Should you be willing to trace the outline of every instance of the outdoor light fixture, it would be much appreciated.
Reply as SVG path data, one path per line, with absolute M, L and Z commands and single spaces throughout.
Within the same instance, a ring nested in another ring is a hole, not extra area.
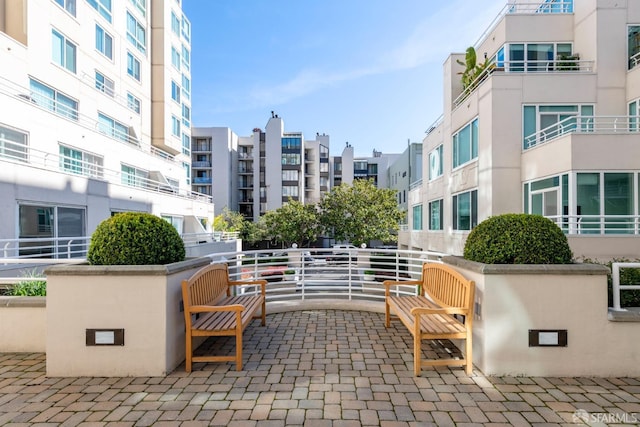
M 567 330 L 529 330 L 529 347 L 567 347 Z
M 124 329 L 86 329 L 86 346 L 124 346 Z

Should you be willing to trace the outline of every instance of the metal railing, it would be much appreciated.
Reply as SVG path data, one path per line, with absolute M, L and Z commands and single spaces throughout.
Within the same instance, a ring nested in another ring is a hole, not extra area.
M 571 133 L 597 133 L 604 134 L 640 132 L 640 115 L 636 116 L 592 116 L 574 115 L 555 123 L 524 138 L 523 144 L 524 150 L 534 147 L 566 134 Z
M 227 262 L 232 280 L 259 278 L 267 280 L 267 301 L 326 299 L 385 301 L 383 280 L 407 280 L 421 278 L 422 266 L 425 262 L 439 262 L 444 253 L 385 249 L 328 249 L 290 248 L 275 252 L 263 250 L 258 251 L 217 253 L 209 255 L 213 262 Z M 256 286 L 243 286 L 237 291 L 244 294 L 259 292 Z M 399 288 L 398 293 L 414 293 L 416 288 Z
M 524 3 L 510 1 L 503 7 L 474 44 L 474 47 L 478 48 L 495 28 L 503 17 L 508 14 L 566 14 L 573 13 L 573 0 L 557 0 L 552 2 L 545 2 L 543 1 Z
M 462 92 L 453 102 L 453 106 L 458 106 L 486 80 L 492 73 L 512 73 L 525 74 L 529 73 L 538 74 L 565 73 L 589 73 L 593 72 L 595 61 L 591 60 L 565 59 L 557 59 L 553 60 L 536 60 L 500 61 L 490 63 Z
M 640 284 L 628 285 L 620 285 L 620 268 L 640 268 L 640 263 L 630 262 L 612 262 L 612 285 L 613 307 L 614 310 L 622 310 L 621 305 L 621 291 L 630 290 L 640 290 Z
M 636 215 L 544 215 L 553 221 L 568 235 L 640 235 L 640 216 Z
M 90 240 L 90 236 L 71 236 L 69 237 L 46 237 L 30 238 L 8 239 L 0 239 L 0 264 L 5 263 L 20 263 L 20 260 L 37 263 L 42 262 L 48 262 L 52 259 L 64 259 L 68 260 L 85 258 L 88 248 Z

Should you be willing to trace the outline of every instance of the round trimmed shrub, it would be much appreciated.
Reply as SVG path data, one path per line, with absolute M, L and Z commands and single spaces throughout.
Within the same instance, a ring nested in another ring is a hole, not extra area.
M 572 253 L 566 237 L 560 228 L 551 220 L 540 215 L 522 214 L 504 214 L 488 218 L 471 231 L 466 241 L 464 249 L 464 258 L 473 261 L 489 264 L 567 264 L 572 262 Z
M 176 229 L 167 221 L 149 213 L 139 213 L 129 212 L 117 214 L 101 222 L 92 235 L 87 256 L 88 262 L 93 265 L 162 265 L 185 260 L 185 250 L 184 243 Z

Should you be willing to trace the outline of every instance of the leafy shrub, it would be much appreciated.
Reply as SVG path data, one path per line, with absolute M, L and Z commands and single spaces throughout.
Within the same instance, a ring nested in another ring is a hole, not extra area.
M 90 264 L 97 265 L 142 265 L 167 264 L 185 260 L 185 250 L 184 243 L 177 231 L 170 223 L 152 214 L 131 212 L 118 214 L 101 222 L 92 235 L 87 257 Z
M 504 214 L 488 218 L 471 231 L 467 239 L 464 249 L 464 259 L 490 264 L 566 264 L 572 262 L 572 254 L 566 237 L 560 228 L 551 220 L 538 215 L 522 214 Z
M 36 280 L 43 276 L 35 271 L 31 271 L 23 276 L 31 280 L 24 280 L 17 283 L 8 290 L 8 295 L 15 296 L 46 296 L 46 280 Z
M 597 264 L 605 266 L 609 268 L 608 281 L 608 306 L 612 308 L 613 304 L 612 269 L 612 262 L 640 262 L 640 259 L 633 260 L 625 259 L 613 259 L 612 261 L 604 262 L 600 262 L 596 260 L 584 259 L 585 263 Z M 634 268 L 620 268 L 620 285 L 635 285 L 640 284 L 640 269 Z M 640 307 L 640 290 L 625 290 L 620 293 L 620 304 L 622 308 L 627 307 Z

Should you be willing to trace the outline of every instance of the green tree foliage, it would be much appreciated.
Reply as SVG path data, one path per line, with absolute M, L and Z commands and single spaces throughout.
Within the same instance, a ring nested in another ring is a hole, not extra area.
M 465 71 L 461 73 L 462 77 L 462 83 L 464 89 L 470 88 L 471 89 L 477 85 L 476 79 L 491 65 L 491 61 L 487 58 L 485 58 L 484 62 L 479 64 L 477 62 L 477 57 L 475 49 L 472 46 L 466 49 L 465 58 L 465 63 L 457 59 L 457 63 L 465 66 Z
M 321 218 L 321 223 L 326 232 L 333 235 L 337 241 L 347 241 L 357 245 L 374 240 L 379 240 L 387 242 L 396 241 L 397 237 L 396 233 L 399 227 L 399 223 L 404 217 L 404 213 L 398 207 L 395 191 L 390 189 L 379 189 L 374 185 L 372 180 L 355 180 L 352 186 L 345 183 L 333 188 L 330 193 L 326 194 L 320 204 Z
M 483 221 L 471 231 L 466 241 L 463 254 L 465 259 L 488 264 L 566 264 L 572 262 L 572 253 L 566 237 L 560 228 L 551 220 L 540 215 L 522 214 L 504 214 L 491 217 Z
M 243 215 L 238 212 L 235 212 L 228 209 L 228 207 L 224 207 L 221 214 L 217 215 L 214 219 L 213 227 L 215 231 L 226 232 L 242 232 L 245 226 L 246 221 Z
M 120 213 L 101 222 L 92 235 L 86 259 L 93 265 L 162 265 L 185 260 L 185 251 L 184 242 L 175 228 L 167 221 L 149 213 L 126 212 L 128 213 Z
M 262 218 L 265 230 L 265 238 L 282 243 L 286 247 L 290 247 L 294 242 L 300 247 L 306 247 L 317 239 L 320 234 L 320 222 L 318 216 L 317 209 L 315 204 L 304 204 L 295 200 L 289 199 L 289 201 L 281 207 L 276 210 L 267 212 Z

